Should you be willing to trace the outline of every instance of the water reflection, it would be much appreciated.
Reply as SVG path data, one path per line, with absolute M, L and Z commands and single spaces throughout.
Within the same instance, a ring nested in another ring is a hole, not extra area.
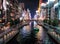
M 30 25 L 26 25 L 28 26 L 24 26 L 20 31 L 21 36 L 24 38 L 27 36 L 31 34 L 31 29 Z
M 30 25 L 26 26 L 23 27 L 20 33 L 21 33 L 21 39 L 20 44 L 30 44 L 28 43 L 33 44 L 54 44 L 50 39 L 49 37 L 44 30 L 42 26 L 37 25 L 37 27 L 39 30 L 39 32 L 35 34 L 34 33 L 33 28 L 31 32 L 31 27 L 28 26 Z M 28 30 L 27 28 L 28 27 Z
M 38 25 L 36 26 L 39 30 L 39 32 L 35 33 L 34 32 L 33 23 L 30 25 L 24 26 L 21 30 L 20 28 L 20 32 L 18 36 L 17 37 L 17 42 L 16 39 L 11 42 L 11 44 L 14 44 L 12 43 L 17 44 L 15 43 L 20 44 L 55 44 L 49 37 L 44 30 L 46 30 L 42 28 L 44 27 Z

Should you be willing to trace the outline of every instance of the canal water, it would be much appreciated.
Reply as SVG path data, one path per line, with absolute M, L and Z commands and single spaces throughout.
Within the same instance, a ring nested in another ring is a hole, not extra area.
M 33 25 L 34 25 L 32 21 L 31 25 L 24 26 L 21 30 L 20 28 L 20 32 L 16 39 L 14 39 L 7 43 L 8 44 L 54 44 L 56 43 L 52 42 L 48 35 L 46 34 L 44 30 L 46 30 L 42 28 L 44 27 L 37 25 L 37 26 L 39 30 L 37 33 L 34 33 L 34 30 Z

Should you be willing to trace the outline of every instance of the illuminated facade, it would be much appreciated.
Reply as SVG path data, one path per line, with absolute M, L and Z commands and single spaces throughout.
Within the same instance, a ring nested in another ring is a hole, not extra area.
M 60 0 L 58 1 L 59 5 L 59 10 L 58 8 L 59 13 L 58 11 L 59 17 L 59 21 L 60 19 Z
M 2 0 L 0 0 L 0 19 L 2 16 L 1 17 L 2 14 Z
M 40 6 L 42 2 L 42 0 L 39 0 L 39 5 L 38 9 L 39 13 L 41 8 L 40 7 Z
M 18 15 L 18 1 L 16 0 L 3 0 L 3 3 L 2 2 L 2 0 L 0 0 L 0 35 L 3 35 L 1 36 L 0 37 L 1 37 L 0 40 L 0 44 L 5 44 L 7 42 L 13 37 L 17 34 L 18 30 L 13 31 L 15 30 L 12 29 L 17 29 L 17 27 L 18 18 L 15 17 Z M 15 28 L 11 28 L 15 26 L 16 26 Z M 1 7 L 2 4 L 2 8 Z M 2 15 L 1 13 L 2 11 Z M 1 16 L 2 16 L 2 17 L 1 18 Z M 17 21 L 17 22 L 16 23 L 16 21 Z M 5 32 L 6 32 L 6 33 L 5 34 Z M 2 40 L 1 41 L 1 39 L 2 39 Z M 3 41 L 4 41 L 4 42 L 3 43 Z

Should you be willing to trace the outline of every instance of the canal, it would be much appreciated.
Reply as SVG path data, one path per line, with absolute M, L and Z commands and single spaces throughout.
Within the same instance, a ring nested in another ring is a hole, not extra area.
M 38 25 L 36 26 L 39 30 L 36 34 L 35 31 L 33 27 L 33 26 L 34 25 L 32 21 L 31 25 L 22 26 L 24 27 L 22 29 L 21 27 L 19 34 L 17 36 L 7 43 L 8 44 L 55 44 L 50 38 L 44 30 L 45 30 L 43 27 Z

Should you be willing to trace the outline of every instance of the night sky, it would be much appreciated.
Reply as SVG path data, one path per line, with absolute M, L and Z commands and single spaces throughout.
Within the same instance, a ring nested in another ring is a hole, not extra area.
M 18 0 L 19 2 L 23 2 L 25 4 L 25 8 L 29 8 L 31 12 L 32 16 L 33 17 L 35 13 L 36 9 L 37 10 L 39 2 L 39 0 Z M 46 2 L 48 0 L 43 0 L 43 2 Z

